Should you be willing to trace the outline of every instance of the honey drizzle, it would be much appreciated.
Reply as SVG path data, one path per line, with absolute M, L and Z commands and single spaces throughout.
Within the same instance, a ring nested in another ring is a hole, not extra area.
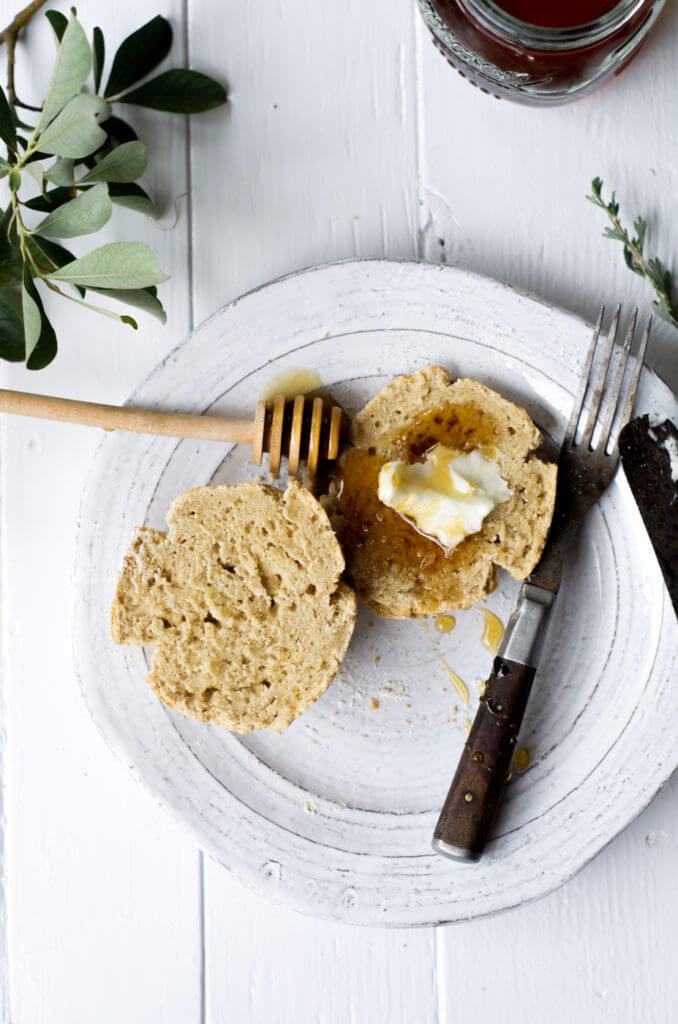
M 377 495 L 379 471 L 388 459 L 402 459 L 410 463 L 423 460 L 426 452 L 439 442 L 456 451 L 480 450 L 489 458 L 495 458 L 500 437 L 496 420 L 488 413 L 470 404 L 456 404 L 426 414 L 399 436 L 385 440 L 388 458 L 378 455 L 374 449 L 349 449 L 335 473 L 339 519 L 338 529 L 340 542 L 347 554 L 349 576 L 354 567 L 362 579 L 396 572 L 409 576 L 416 588 L 425 588 L 429 577 L 442 573 L 454 573 L 473 562 L 483 540 L 481 533 L 468 537 L 448 552 L 436 541 L 419 533 L 411 522 L 380 502 Z
M 438 616 L 435 622 L 435 627 L 437 631 L 444 634 L 448 634 L 455 628 L 456 622 L 455 618 L 453 616 L 446 614 Z
M 494 655 L 496 655 L 503 635 L 505 631 L 505 627 L 499 618 L 493 613 L 486 609 L 477 609 L 484 620 L 484 628 L 481 640 L 484 647 Z
M 469 707 L 470 698 L 469 689 L 462 679 L 454 672 L 442 656 L 436 650 L 436 655 L 442 667 L 450 679 L 465 707 Z

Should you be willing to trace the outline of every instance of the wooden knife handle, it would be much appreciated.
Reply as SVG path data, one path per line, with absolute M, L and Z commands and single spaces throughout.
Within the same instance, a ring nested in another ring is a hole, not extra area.
M 436 852 L 460 860 L 475 861 L 481 856 L 500 800 L 544 640 L 555 595 L 549 590 L 530 582 L 523 584 L 516 607 L 508 624 L 457 769 L 434 833 L 433 847 Z
M 496 657 L 472 727 L 435 829 L 433 844 L 437 852 L 465 860 L 477 860 L 484 850 L 504 786 L 536 669 L 501 657 Z

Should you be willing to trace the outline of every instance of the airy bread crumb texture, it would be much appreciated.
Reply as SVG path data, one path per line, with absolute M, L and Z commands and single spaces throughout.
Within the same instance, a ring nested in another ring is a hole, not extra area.
M 266 728 L 279 733 L 311 706 L 326 689 L 339 669 L 353 630 L 356 608 L 354 592 L 340 578 L 345 562 L 325 512 L 313 496 L 294 481 L 284 493 L 273 486 L 253 483 L 194 488 L 174 500 L 167 516 L 168 533 L 139 527 L 124 560 L 112 609 L 112 636 L 117 644 L 154 645 L 152 667 L 146 682 L 166 704 L 201 722 L 214 722 L 240 733 Z
M 517 579 L 524 579 L 537 565 L 545 543 L 555 504 L 557 467 L 535 454 L 543 438 L 525 411 L 478 382 L 468 379 L 451 380 L 449 373 L 441 367 L 431 367 L 395 379 L 364 407 L 351 424 L 351 443 L 376 455 L 385 461 L 408 456 L 404 437 L 417 442 L 417 425 L 425 423 L 420 432 L 427 437 L 436 430 L 434 414 L 441 409 L 447 422 L 457 420 L 453 430 L 456 446 L 463 450 L 481 449 L 498 462 L 501 474 L 513 491 L 512 497 L 496 506 L 485 520 L 481 531 L 464 541 L 445 558 L 439 559 L 434 570 L 415 570 L 403 565 L 397 554 L 380 561 L 377 573 L 367 544 L 346 542 L 358 533 L 343 524 L 336 499 L 324 501 L 344 548 L 349 578 L 361 599 L 375 612 L 386 617 L 420 617 L 471 606 L 495 589 L 500 568 L 506 569 Z M 397 515 L 383 507 L 382 515 Z

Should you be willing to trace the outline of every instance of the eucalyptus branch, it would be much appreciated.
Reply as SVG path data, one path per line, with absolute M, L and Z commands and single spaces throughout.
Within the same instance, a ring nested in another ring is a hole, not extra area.
M 157 217 L 153 200 L 138 183 L 147 166 L 147 148 L 129 123 L 112 110 L 112 102 L 173 113 L 194 114 L 215 108 L 227 101 L 224 88 L 209 77 L 191 69 L 176 68 L 148 77 L 169 54 L 172 44 L 172 28 L 166 19 L 158 15 L 126 38 L 116 50 L 104 85 L 105 43 L 101 28 L 95 28 L 90 43 L 73 10 L 70 18 L 55 10 L 45 12 L 57 42 L 56 59 L 44 101 L 39 108 L 18 101 L 14 84 L 14 64 L 17 36 L 46 0 L 34 0 L 0 33 L 0 43 L 6 43 L 8 63 L 7 96 L 0 86 L 0 139 L 7 148 L 7 159 L 0 158 L 0 186 L 8 185 L 7 201 L 0 210 L 0 290 L 14 292 L 14 303 L 0 299 L 0 358 L 26 362 L 28 369 L 39 369 L 49 364 L 57 352 L 57 337 L 43 307 L 40 289 L 45 289 L 87 309 L 137 329 L 136 318 L 84 300 L 87 291 L 152 315 L 165 324 L 166 315 L 155 288 L 166 280 L 150 247 L 140 242 L 113 242 L 76 257 L 60 241 L 95 233 L 110 220 L 114 204 Z M 30 125 L 17 110 L 34 112 Z
M 645 258 L 644 249 L 648 226 L 645 218 L 638 216 L 633 223 L 635 235 L 631 236 L 628 231 L 622 224 L 619 217 L 619 204 L 613 191 L 610 201 L 606 203 L 602 196 L 603 181 L 597 176 L 592 182 L 592 193 L 585 197 L 606 213 L 612 225 L 603 231 L 604 237 L 619 241 L 623 244 L 624 259 L 627 266 L 632 272 L 642 277 L 651 285 L 657 296 L 652 305 L 657 314 L 678 329 L 678 302 L 672 297 L 672 274 L 658 257 Z
M 25 8 L 14 17 L 13 21 L 0 32 L 0 44 L 5 43 L 7 47 L 7 81 L 9 104 L 16 105 L 17 101 L 15 92 L 14 79 L 15 57 L 16 43 L 21 30 L 44 5 L 47 0 L 33 0 Z
M 0 32 L 0 44 L 5 43 L 12 35 L 16 39 L 20 31 L 44 5 L 47 0 L 32 0 L 25 8 L 14 17 L 13 21 Z

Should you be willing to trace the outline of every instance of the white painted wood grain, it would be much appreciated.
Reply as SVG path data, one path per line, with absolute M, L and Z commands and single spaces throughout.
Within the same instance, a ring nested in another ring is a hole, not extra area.
M 206 977 L 206 1007 L 209 1024 L 231 1024 L 236 1021 L 251 1024 L 412 1024 L 435 1024 L 439 1021 L 434 929 L 397 930 L 365 929 L 310 919 L 264 900 L 234 882 L 227 873 L 208 862 L 209 878 L 205 936 L 208 954 Z M 224 921 L 239 922 L 237 928 L 225 926 Z
M 192 843 L 138 788 L 105 748 L 83 709 L 75 686 L 70 639 L 70 599 L 74 530 L 81 489 L 98 437 L 97 433 L 18 421 L 2 423 L 2 554 L 5 632 L 3 675 L 6 731 L 7 897 L 11 1015 L 13 1024 L 72 1021 L 78 1024 L 161 1021 L 200 1022 L 201 906 L 199 857 Z M 173 231 L 173 208 L 158 224 L 117 208 L 102 240 L 137 238 L 150 242 L 173 279 L 162 295 L 170 316 L 166 329 L 142 315 L 137 333 L 62 302 L 50 303 L 62 348 L 55 364 L 40 374 L 3 366 L 3 380 L 13 387 L 83 398 L 123 400 L 134 384 L 188 329 L 187 224 L 185 214 Z M 185 119 L 128 112 L 150 143 L 151 165 L 143 183 L 169 200 L 186 189 Z M 27 100 L 37 96 L 55 50 L 51 30 L 41 15 L 18 53 L 19 89 Z M 89 32 L 99 18 L 112 45 L 158 10 L 156 5 L 144 0 L 134 5 L 90 5 L 79 13 Z M 181 1 L 164 5 L 177 31 L 181 50 L 183 26 Z M 93 247 L 92 239 L 75 239 L 72 248 L 80 254 Z
M 195 313 L 197 323 L 229 299 L 271 278 L 311 265 L 350 256 L 415 256 L 416 176 L 413 12 L 409 0 L 365 4 L 362 0 L 316 3 L 305 0 L 262 0 L 244 5 L 240 0 L 189 0 L 189 41 L 192 61 L 216 75 L 225 76 L 232 86 L 232 103 L 226 120 L 219 111 L 191 123 Z
M 642 816 L 603 853 L 565 887 L 538 902 L 503 915 L 438 930 L 438 982 L 441 994 L 440 1024 L 452 1024 L 467 1018 L 464 1009 L 473 1006 L 475 1020 L 490 1016 L 499 1024 L 513 1024 L 518 1019 L 530 1022 L 601 1024 L 632 1024 L 668 1024 L 674 1020 L 678 998 L 678 977 L 675 970 L 675 947 L 668 937 L 673 934 L 678 913 L 678 891 L 668 880 L 674 872 L 678 834 L 678 818 L 675 812 L 678 789 L 675 778 Z

